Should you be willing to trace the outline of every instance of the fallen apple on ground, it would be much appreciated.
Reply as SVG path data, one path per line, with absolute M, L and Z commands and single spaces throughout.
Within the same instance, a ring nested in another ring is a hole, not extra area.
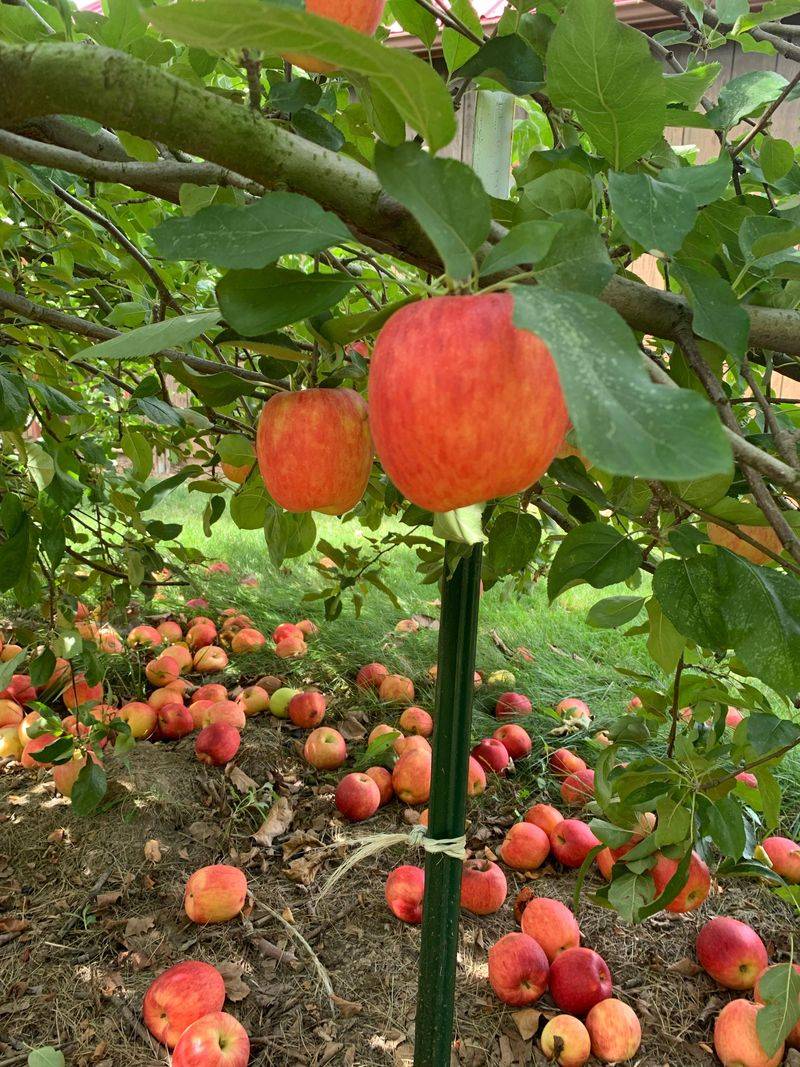
M 355 683 L 359 688 L 378 690 L 382 682 L 389 674 L 388 669 L 382 664 L 375 662 L 366 665 L 360 668 L 356 676 Z
M 567 906 L 555 899 L 544 897 L 533 897 L 527 904 L 521 916 L 521 930 L 538 941 L 551 964 L 563 952 L 570 948 L 579 947 L 581 934 L 576 918 Z
M 564 748 L 560 748 L 552 753 L 549 758 L 549 765 L 554 774 L 563 777 L 567 777 L 570 775 L 586 769 L 587 766 L 584 760 L 575 753 L 568 749 Z
M 563 821 L 564 817 L 557 809 L 550 805 L 541 803 L 533 806 L 525 813 L 524 821 L 531 823 L 539 827 L 546 832 L 549 836 L 556 827 Z
M 394 791 L 400 800 L 409 805 L 427 804 L 430 796 L 432 765 L 431 753 L 420 748 L 413 748 L 407 752 L 401 755 L 394 767 L 392 774 Z
M 316 690 L 309 690 L 295 694 L 290 701 L 287 709 L 289 718 L 295 726 L 306 729 L 313 729 L 321 724 L 325 716 L 327 701 L 324 695 Z
M 378 787 L 380 795 L 380 806 L 382 807 L 393 799 L 394 795 L 394 791 L 391 772 L 387 768 L 380 766 L 375 766 L 367 769 L 365 773 L 375 782 Z
M 700 907 L 708 895 L 711 885 L 710 873 L 707 866 L 697 853 L 693 851 L 686 880 L 680 892 L 673 901 L 666 906 L 666 910 L 672 913 L 683 913 L 692 911 Z M 678 868 L 678 862 L 658 853 L 655 866 L 649 871 L 655 886 L 656 896 L 661 895 Z
M 246 1031 L 234 1017 L 224 1012 L 217 1012 L 203 1017 L 190 1025 L 181 1036 L 173 1052 L 172 1067 L 247 1067 L 250 1055 L 250 1042 Z
M 532 742 L 530 737 L 523 727 L 512 723 L 507 723 L 497 728 L 493 733 L 492 737 L 502 743 L 506 749 L 510 758 L 516 761 L 524 758 L 529 755 L 532 749 Z
M 270 697 L 270 705 L 269 709 L 271 714 L 278 718 L 284 719 L 288 718 L 288 708 L 292 699 L 302 691 L 287 687 L 283 687 L 274 691 Z
M 205 924 L 225 922 L 235 918 L 243 909 L 248 889 L 247 880 L 243 872 L 237 868 L 224 864 L 218 864 L 202 868 L 191 875 L 186 884 L 184 896 L 184 907 L 189 920 L 199 924 Z
M 515 717 L 520 717 L 531 714 L 532 710 L 532 703 L 525 695 L 515 692 L 504 692 L 498 699 L 495 706 L 495 716 L 499 719 Z
M 347 745 L 344 737 L 337 731 L 330 727 L 319 727 L 309 734 L 304 745 L 303 754 L 307 762 L 319 770 L 333 770 L 341 766 L 347 758 Z
M 498 851 L 501 858 L 506 865 L 514 869 L 524 871 L 538 869 L 547 858 L 550 852 L 550 841 L 548 835 L 540 828 L 530 823 L 523 822 L 515 824 L 511 827 Z
M 552 852 L 556 859 L 565 866 L 574 869 L 580 868 L 588 855 L 600 842 L 587 824 L 575 819 L 567 819 L 561 821 L 551 833 L 550 838 Z
M 704 924 L 696 939 L 696 950 L 698 961 L 709 976 L 726 988 L 734 990 L 752 989 L 758 977 L 768 966 L 767 950 L 762 940 L 753 928 L 747 924 L 730 917 L 715 917 Z
M 495 993 L 504 1003 L 517 1007 L 527 1006 L 537 1001 L 547 989 L 548 984 L 549 966 L 546 955 L 536 941 L 524 933 L 512 932 L 504 936 L 488 950 L 488 971 L 489 981 Z
M 434 724 L 432 716 L 423 708 L 412 705 L 406 708 L 401 715 L 398 722 L 399 728 L 405 733 L 429 738 L 433 734 Z
M 371 818 L 381 805 L 381 793 L 379 787 L 372 777 L 364 773 L 353 772 L 344 776 L 338 784 L 335 794 L 335 804 L 340 813 L 346 817 L 349 821 L 358 822 Z
M 759 1039 L 757 1029 L 757 1017 L 762 1007 L 742 999 L 736 999 L 726 1004 L 720 1012 L 715 1021 L 713 1040 L 716 1053 L 723 1067 L 777 1067 L 782 1062 L 785 1047 L 783 1043 L 773 1056 L 768 1056 Z
M 476 744 L 471 751 L 471 755 L 485 770 L 503 776 L 507 770 L 509 763 L 509 754 L 502 742 L 494 738 L 485 738 Z
M 499 911 L 506 899 L 508 890 L 506 877 L 501 868 L 494 862 L 485 860 L 472 859 L 466 861 L 463 865 L 460 900 L 462 908 L 476 915 L 488 915 Z
M 772 865 L 773 870 L 791 885 L 800 885 L 800 845 L 789 838 L 774 836 L 766 838 L 761 844 Z
M 542 1031 L 540 1041 L 542 1051 L 547 1059 L 561 1067 L 584 1067 L 591 1054 L 591 1039 L 586 1027 L 579 1019 L 569 1015 L 561 1014 L 549 1020 Z
M 268 692 L 263 688 L 257 685 L 249 686 L 242 690 L 240 698 L 245 715 L 249 718 L 257 715 L 270 709 L 270 697 Z
M 236 756 L 241 744 L 241 734 L 235 726 L 224 722 L 217 722 L 204 727 L 197 736 L 195 743 L 195 752 L 199 761 L 214 766 L 222 766 L 228 763 Z
M 407 704 L 413 704 L 415 693 L 413 682 L 405 676 L 388 674 L 380 683 L 378 693 L 381 701 L 392 703 Z
M 143 1018 L 148 1029 L 158 1041 L 173 1049 L 183 1032 L 193 1023 L 204 1016 L 220 1010 L 224 1004 L 226 993 L 224 981 L 219 971 L 208 963 L 197 961 L 185 961 L 170 968 L 152 982 L 145 993 L 143 1004 Z
M 588 767 L 568 775 L 562 782 L 560 790 L 561 796 L 565 804 L 572 807 L 584 807 L 594 796 L 594 782 L 595 772 Z
M 592 1054 L 605 1063 L 620 1063 L 630 1060 L 636 1055 L 641 1043 L 641 1024 L 635 1012 L 626 1003 L 614 998 L 609 998 L 598 1003 L 589 1012 L 585 1021 L 586 1028 L 590 1036 Z
M 422 920 L 422 910 L 424 894 L 424 872 L 421 867 L 410 865 L 403 865 L 390 872 L 387 878 L 385 889 L 386 902 L 392 913 L 402 921 L 412 924 L 419 924 Z
M 612 980 L 608 966 L 600 955 L 589 948 L 576 947 L 567 949 L 556 956 L 551 965 L 550 974 L 550 990 L 553 1000 L 562 1011 L 579 1016 L 585 1016 L 594 1006 L 612 995 Z

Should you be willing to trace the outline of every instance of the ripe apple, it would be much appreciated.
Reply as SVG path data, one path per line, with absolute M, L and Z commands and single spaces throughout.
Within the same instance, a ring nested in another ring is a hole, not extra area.
M 378 787 L 380 795 L 380 806 L 382 807 L 393 799 L 394 795 L 394 790 L 391 772 L 387 768 L 380 766 L 375 766 L 367 769 L 366 774 L 375 782 Z
M 90 686 L 83 674 L 76 674 L 71 680 L 62 695 L 62 700 L 66 708 L 71 711 L 90 703 L 97 703 L 103 700 L 103 687 L 101 683 Z
M 704 902 L 710 890 L 711 880 L 708 868 L 696 852 L 693 851 L 686 880 L 680 893 L 665 909 L 672 913 L 683 913 L 695 910 Z M 662 894 L 678 867 L 678 861 L 670 859 L 659 853 L 650 874 L 654 882 L 657 896 Z
M 267 489 L 275 501 L 290 512 L 316 511 L 336 515 L 349 511 L 361 500 L 368 481 L 372 465 L 373 451 L 368 422 L 367 404 L 359 394 L 348 388 L 333 388 L 275 393 L 264 405 L 257 429 L 256 450 L 260 472 Z
M 212 644 L 199 649 L 194 656 L 193 663 L 193 667 L 196 672 L 203 674 L 220 672 L 226 668 L 228 664 L 228 657 L 226 652 L 220 647 Z
M 735 776 L 736 780 L 740 782 L 748 788 L 758 790 L 758 781 L 756 776 L 749 772 L 740 772 Z
M 591 1041 L 588 1031 L 581 1021 L 569 1015 L 561 1014 L 550 1019 L 542 1031 L 540 1038 L 541 1049 L 546 1058 L 562 1067 L 584 1067 L 591 1054 Z
M 552 852 L 556 859 L 565 866 L 574 869 L 580 868 L 588 855 L 600 842 L 587 824 L 575 819 L 565 819 L 551 833 L 550 838 Z
M 38 727 L 35 725 L 43 719 L 38 711 L 33 711 L 28 713 L 18 725 L 18 731 L 20 740 L 23 746 L 34 736 Z M 43 722 L 40 723 L 43 727 Z
M 249 654 L 257 651 L 266 644 L 266 639 L 262 633 L 254 628 L 245 628 L 234 634 L 231 643 L 231 649 L 234 654 Z
M 119 634 L 111 627 L 106 625 L 100 628 L 98 635 L 98 642 L 100 650 L 107 654 L 120 654 L 123 650 L 123 644 Z
M 432 716 L 422 708 L 413 705 L 406 708 L 402 713 L 398 722 L 399 727 L 404 733 L 421 736 L 427 738 L 433 734 L 434 724 Z
M 304 745 L 303 754 L 307 762 L 319 770 L 332 770 L 341 766 L 347 758 L 347 745 L 344 737 L 337 731 L 330 727 L 319 727 L 309 734 Z
M 290 623 L 282 623 L 275 628 L 271 636 L 274 643 L 277 644 L 288 638 L 297 638 L 301 640 L 305 640 L 305 634 L 297 625 Z
M 378 786 L 371 776 L 363 773 L 354 772 L 344 776 L 340 781 L 335 791 L 335 804 L 340 813 L 351 822 L 357 822 L 364 821 L 372 817 L 381 805 L 381 793 Z
M 15 701 L 8 699 L 0 699 L 0 727 L 13 726 L 17 729 L 22 722 L 24 717 L 23 708 Z
M 735 990 L 752 989 L 758 977 L 769 963 L 765 945 L 755 930 L 747 924 L 730 917 L 715 917 L 704 924 L 696 939 L 696 950 L 698 961 L 705 971 L 722 986 Z
M 222 632 L 229 640 L 235 634 L 245 629 L 251 629 L 255 628 L 254 622 L 248 615 L 241 613 L 232 614 L 226 615 L 222 628 Z
M 574 947 L 567 949 L 556 956 L 551 965 L 550 976 L 550 990 L 553 1000 L 562 1011 L 584 1017 L 594 1005 L 612 996 L 612 979 L 607 965 L 599 954 L 588 948 Z
M 191 875 L 186 884 L 184 898 L 184 907 L 189 920 L 199 924 L 219 923 L 231 920 L 241 912 L 244 906 L 248 891 L 247 880 L 243 872 L 234 867 L 222 863 L 201 868 Z
M 715 1022 L 713 1039 L 715 1051 L 723 1067 L 778 1067 L 782 1062 L 785 1049 L 784 1043 L 772 1057 L 767 1056 L 759 1039 L 757 1029 L 757 1016 L 762 1007 L 742 999 L 736 999 L 726 1004 L 720 1012 Z
M 223 766 L 232 760 L 238 752 L 241 742 L 240 732 L 233 725 L 223 722 L 215 722 L 203 728 L 198 735 L 195 742 L 195 750 L 197 758 L 200 762 L 215 766 Z
M 41 686 L 39 692 L 42 694 L 48 694 L 54 696 L 59 694 L 67 684 L 71 676 L 72 668 L 69 661 L 61 657 L 57 657 L 54 669 L 47 681 Z
M 584 760 L 576 754 L 570 750 L 565 748 L 561 748 L 551 753 L 549 760 L 549 765 L 553 773 L 561 777 L 567 777 L 570 775 L 586 769 L 586 764 Z
M 169 685 L 152 690 L 146 702 L 156 711 L 157 711 L 166 704 L 175 703 L 183 704 L 185 701 L 182 693 L 172 687 L 174 683 L 170 683 Z
M 507 770 L 509 762 L 509 754 L 502 742 L 493 738 L 485 738 L 475 745 L 471 751 L 471 755 L 485 770 L 503 776 Z
M 403 736 L 397 728 L 384 723 L 379 723 L 371 731 L 368 737 L 368 746 L 372 744 L 379 737 L 391 734 L 399 736 Z
M 288 718 L 288 708 L 292 699 L 302 691 L 291 688 L 283 687 L 274 691 L 270 698 L 270 711 L 272 715 L 278 718 L 284 719 Z
M 602 875 L 606 881 L 612 881 L 613 868 L 617 861 L 623 858 L 641 839 L 641 835 L 634 835 L 631 839 L 623 845 L 613 849 L 607 847 L 597 854 L 595 858 L 595 862 Z
M 726 548 L 743 558 L 755 564 L 763 564 L 772 562 L 771 557 L 762 551 L 726 529 L 714 523 L 708 523 L 707 528 L 708 537 L 713 544 Z M 740 530 L 754 540 L 778 554 L 783 551 L 783 546 L 778 536 L 771 526 L 756 526 L 740 525 Z
M 246 717 L 253 717 L 265 711 L 269 710 L 270 704 L 270 697 L 267 691 L 260 686 L 254 685 L 243 689 L 240 698 Z
M 798 1021 L 794 1027 L 786 1037 L 786 1043 L 789 1048 L 800 1049 L 800 1021 Z M 761 978 L 772 969 L 768 967 L 758 979 L 754 988 L 754 997 L 756 1004 L 761 1004 L 764 1002 L 760 987 Z M 800 975 L 800 964 L 793 965 L 795 971 Z
M 388 907 L 395 916 L 405 922 L 417 925 L 421 923 L 424 893 L 424 871 L 421 867 L 410 865 L 403 865 L 390 872 L 386 880 L 385 894 Z
M 250 1055 L 250 1042 L 246 1031 L 234 1017 L 224 1012 L 218 1012 L 204 1016 L 189 1026 L 180 1037 L 172 1055 L 172 1067 L 247 1067 Z
M 605 1063 L 615 1063 L 627 1061 L 634 1057 L 641 1044 L 641 1024 L 635 1012 L 625 1003 L 615 998 L 610 998 L 597 1003 L 589 1012 L 586 1018 L 586 1028 L 590 1036 L 592 1054 Z
M 198 609 L 206 608 L 209 606 L 209 602 L 205 598 L 199 597 L 186 600 L 185 604 L 187 608 Z
M 594 796 L 594 780 L 595 772 L 587 767 L 566 777 L 562 782 L 560 791 L 562 799 L 567 805 L 575 807 L 584 807 Z
M 19 738 L 18 727 L 12 724 L 4 727 L 0 727 L 0 758 L 11 758 L 19 761 L 22 754 L 23 746 Z
M 486 790 L 487 784 L 487 780 L 485 770 L 477 760 L 470 756 L 468 766 L 468 773 L 467 796 L 472 797 L 479 796 Z
M 499 911 L 506 899 L 508 888 L 505 874 L 497 864 L 486 860 L 470 859 L 464 863 L 461 886 L 461 907 L 475 915 L 488 915 Z
M 135 701 L 123 706 L 120 710 L 119 716 L 129 727 L 132 735 L 136 740 L 148 738 L 155 728 L 157 721 L 157 709 L 148 703 Z
M 183 704 L 171 703 L 160 708 L 157 713 L 157 722 L 161 738 L 168 740 L 177 740 L 187 735 L 193 731 L 194 725 L 192 714 Z
M 153 648 L 161 646 L 163 642 L 162 634 L 154 627 L 147 625 L 140 625 L 133 628 L 129 633 L 126 640 L 129 648 Z
M 530 737 L 523 727 L 512 723 L 508 723 L 501 726 L 494 731 L 492 737 L 502 743 L 506 749 L 510 758 L 516 761 L 529 755 L 532 749 L 532 742 Z
M 174 644 L 169 646 L 163 654 L 175 660 L 178 664 L 181 674 L 187 674 L 191 672 L 193 668 L 193 654 L 185 644 Z M 171 682 L 167 683 L 167 686 L 176 686 L 180 684 L 189 684 L 179 678 Z
M 546 859 L 550 851 L 550 843 L 548 835 L 538 827 L 525 821 L 513 825 L 509 830 L 499 850 L 499 854 L 504 863 L 513 869 L 525 871 L 538 869 Z
M 176 680 L 180 674 L 180 665 L 174 657 L 165 654 L 154 660 L 149 661 L 146 666 L 145 671 L 147 678 L 154 686 L 161 687 L 166 686 L 168 682 Z
M 188 629 L 186 635 L 186 642 L 189 648 L 196 651 L 203 647 L 207 647 L 215 643 L 218 635 L 216 625 L 210 620 L 197 622 Z
M 41 761 L 35 758 L 35 754 L 41 751 L 51 744 L 55 742 L 56 738 L 53 734 L 44 734 L 27 742 L 24 746 L 20 758 L 20 762 L 23 767 L 30 770 L 35 770 L 50 767 L 50 763 Z
M 389 674 L 388 669 L 382 664 L 375 662 L 366 665 L 360 668 L 356 676 L 355 683 L 357 687 L 364 689 L 379 689 L 381 683 Z
M 152 982 L 145 993 L 142 1010 L 145 1025 L 158 1041 L 170 1048 L 174 1048 L 183 1032 L 193 1023 L 204 1016 L 222 1009 L 226 995 L 224 980 L 216 968 L 207 963 L 198 961 L 185 961 L 170 968 Z
M 592 715 L 588 705 L 583 701 L 577 698 L 564 698 L 556 704 L 555 709 L 561 718 L 568 720 L 579 720 L 577 719 L 591 720 Z
M 209 722 L 207 715 L 208 710 L 216 702 L 211 700 L 195 700 L 189 707 L 195 729 L 203 729 Z
M 372 36 L 380 23 L 386 0 L 306 0 L 306 11 L 322 18 L 328 18 L 367 36 Z M 329 73 L 336 69 L 334 65 L 307 55 L 285 54 L 284 59 L 312 73 Z
M 544 952 L 534 939 L 524 933 L 513 932 L 506 935 L 490 947 L 488 954 L 488 977 L 495 994 L 505 1003 L 518 1007 L 526 1006 L 536 1002 L 546 990 L 548 985 L 549 965 Z
M 181 626 L 177 621 L 167 620 L 159 624 L 156 628 L 161 637 L 163 643 L 172 644 L 183 640 L 183 631 Z
M 207 616 L 203 615 L 197 615 L 190 619 L 187 624 L 187 632 L 197 626 L 205 625 L 210 626 L 215 626 L 214 620 Z
M 276 644 L 274 651 L 276 656 L 283 659 L 306 656 L 307 651 L 307 646 L 303 638 L 287 637 Z
M 312 636 L 319 632 L 319 628 L 316 623 L 309 619 L 304 619 L 296 624 L 297 628 L 307 637 Z
M 216 723 L 226 723 L 240 730 L 244 729 L 246 722 L 246 717 L 242 705 L 236 701 L 228 700 L 222 700 L 210 704 L 199 716 L 200 724 L 203 727 Z
M 327 705 L 327 701 L 324 695 L 316 690 L 309 690 L 295 694 L 288 705 L 288 716 L 294 725 L 306 729 L 312 729 L 320 725 L 324 718 Z
M 740 710 L 733 706 L 728 706 L 726 714 L 726 726 L 731 729 L 735 729 L 744 719 L 744 716 Z
M 800 885 L 800 845 L 785 837 L 773 836 L 765 839 L 762 844 L 775 872 L 781 876 L 786 882 L 792 885 Z
M 381 701 L 406 704 L 413 704 L 415 693 L 413 682 L 405 676 L 388 674 L 381 682 L 379 688 L 379 697 Z
M 391 315 L 379 334 L 370 366 L 369 417 L 375 446 L 386 474 L 404 495 L 415 504 L 433 512 L 446 512 L 481 501 L 512 495 L 536 482 L 552 461 L 565 434 L 568 418 L 556 367 L 545 344 L 534 334 L 514 327 L 512 294 L 499 292 L 474 296 L 442 296 L 407 305 Z M 503 424 L 503 434 L 498 438 L 497 427 Z
M 531 714 L 532 710 L 532 706 L 531 702 L 525 695 L 510 691 L 502 694 L 498 699 L 495 706 L 495 716 L 499 719 L 516 717 L 520 717 Z
M 541 803 L 533 806 L 525 813 L 524 820 L 537 826 L 543 830 L 549 836 L 556 827 L 563 821 L 563 817 L 561 813 L 551 805 Z
M 399 621 L 395 626 L 395 632 L 400 633 L 416 633 L 420 630 L 419 622 L 413 619 L 404 619 Z
M 521 923 L 522 930 L 538 942 L 550 962 L 567 949 L 579 947 L 581 934 L 577 921 L 569 908 L 560 901 L 545 897 L 533 897 L 528 903 L 522 914 Z
M 60 764 L 53 767 L 53 781 L 58 792 L 66 797 L 71 797 L 75 783 L 80 773 L 87 763 L 87 757 L 76 752 L 73 758 L 66 763 Z M 90 757 L 93 762 L 98 762 L 93 753 Z
M 419 735 L 412 735 L 407 737 L 402 735 L 397 737 L 393 744 L 393 748 L 397 756 L 401 756 L 408 752 L 415 750 L 430 753 L 432 752 L 432 747 L 427 739 Z
M 411 805 L 426 804 L 429 800 L 431 784 L 432 760 L 431 753 L 420 749 L 412 749 L 401 756 L 395 765 L 392 774 L 395 793 L 403 803 Z
M 11 643 L 3 646 L 0 650 L 0 662 L 8 662 L 15 658 L 24 650 L 19 644 Z

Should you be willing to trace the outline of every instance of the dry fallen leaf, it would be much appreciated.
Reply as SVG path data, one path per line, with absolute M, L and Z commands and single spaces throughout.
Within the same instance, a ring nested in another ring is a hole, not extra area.
M 678 974 L 684 977 L 693 977 L 702 972 L 703 968 L 689 957 L 685 957 L 668 967 L 669 972 Z
M 213 824 L 204 820 L 198 820 L 188 827 L 188 834 L 196 840 L 202 843 L 217 835 L 217 827 Z
M 235 962 L 218 964 L 217 969 L 224 979 L 227 999 L 234 1003 L 238 1003 L 250 995 L 252 989 L 242 980 L 243 965 Z
M 285 797 L 277 797 L 260 828 L 251 837 L 259 844 L 266 847 L 272 846 L 275 838 L 287 832 L 293 820 L 293 811 L 289 802 Z
M 512 1017 L 523 1040 L 531 1040 L 537 1033 L 542 1016 L 541 1012 L 533 1008 L 529 1008 L 513 1013 Z
M 97 895 L 96 900 L 97 909 L 100 910 L 112 906 L 120 901 L 122 897 L 122 891 L 109 891 Z
M 350 1018 L 361 1013 L 363 1006 L 360 1002 L 352 1002 L 344 999 L 332 993 L 330 1000 L 338 1010 L 340 1014 L 343 1018 Z
M 230 781 L 241 794 L 245 795 L 252 791 L 254 792 L 258 790 L 258 785 L 256 781 L 235 765 L 231 765 L 226 773 Z
M 161 862 L 162 854 L 160 843 L 157 839 L 149 839 L 144 846 L 144 857 L 148 862 L 157 863 Z
M 327 855 L 327 849 L 317 849 L 309 852 L 304 856 L 290 862 L 284 873 L 290 880 L 305 886 L 310 886 L 315 879 Z
M 363 724 L 352 716 L 348 716 L 339 723 L 338 727 L 339 731 L 346 740 L 355 742 L 363 740 L 367 732 Z
M 127 939 L 133 937 L 140 936 L 149 932 L 155 927 L 155 919 L 151 916 L 146 916 L 142 917 L 132 917 L 127 920 L 124 932 L 124 938 Z
M 0 920 L 0 933 L 19 933 L 30 928 L 30 922 L 26 920 L 10 918 L 8 919 Z

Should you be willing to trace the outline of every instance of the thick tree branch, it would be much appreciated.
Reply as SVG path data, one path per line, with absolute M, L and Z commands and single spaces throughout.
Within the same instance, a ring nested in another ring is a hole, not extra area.
M 36 304 L 21 296 L 0 289 L 0 309 L 4 308 L 24 319 L 98 341 L 108 340 L 121 335 L 120 331 L 41 305 Z M 158 354 L 171 362 L 181 363 L 192 369 L 204 374 L 225 372 L 244 380 L 266 385 L 276 390 L 283 390 L 284 386 L 257 372 L 228 364 L 221 364 L 172 349 L 164 349 Z
M 384 194 L 374 173 L 351 158 L 327 150 L 301 138 L 244 107 L 192 85 L 125 54 L 98 47 L 47 43 L 31 46 L 0 45 L 0 84 L 14 85 L 14 92 L 0 95 L 0 127 L 17 128 L 31 120 L 58 113 L 68 113 L 95 120 L 182 149 L 269 188 L 287 188 L 306 195 L 343 217 L 356 237 L 371 247 L 438 274 L 442 264 L 426 235 L 411 214 Z M 684 298 L 615 276 L 602 296 L 634 329 L 673 339 L 675 326 L 690 319 L 691 312 Z M 800 313 L 752 306 L 750 345 L 800 356 Z M 499 240 L 506 231 L 495 225 L 492 240 Z M 792 362 L 794 376 L 800 375 L 800 368 Z

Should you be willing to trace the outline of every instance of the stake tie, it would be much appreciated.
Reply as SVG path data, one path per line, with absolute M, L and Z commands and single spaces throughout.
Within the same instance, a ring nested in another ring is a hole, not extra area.
M 322 900 L 331 890 L 349 871 L 369 857 L 377 855 L 391 847 L 423 848 L 427 853 L 442 854 L 463 862 L 466 858 L 466 835 L 452 838 L 433 838 L 428 836 L 427 827 L 419 823 L 408 832 L 369 835 L 361 838 L 338 841 L 337 845 L 344 844 L 349 847 L 355 847 L 355 851 L 334 871 L 320 892 L 318 900 Z

